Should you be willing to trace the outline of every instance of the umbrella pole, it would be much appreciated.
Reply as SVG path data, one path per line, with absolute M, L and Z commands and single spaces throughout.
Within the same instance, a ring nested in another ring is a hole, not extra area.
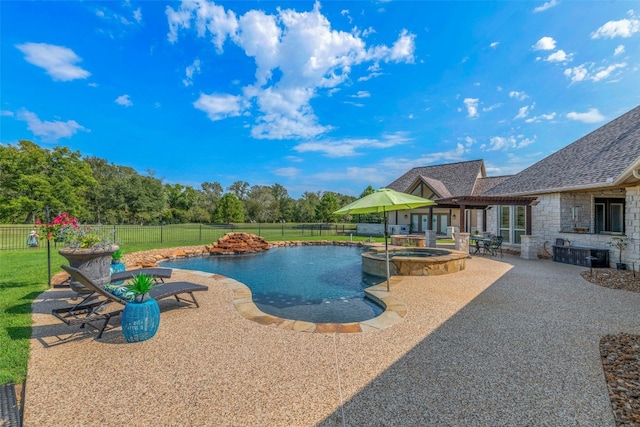
M 386 210 L 383 206 L 384 218 L 384 230 L 385 242 L 386 264 L 386 271 L 387 287 L 387 291 L 390 292 L 390 275 L 389 256 L 388 243 L 387 239 L 388 235 L 387 230 L 387 215 Z

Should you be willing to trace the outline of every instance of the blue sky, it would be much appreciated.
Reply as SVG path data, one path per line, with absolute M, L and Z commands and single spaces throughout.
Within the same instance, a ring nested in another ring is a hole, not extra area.
M 24 138 L 50 149 L 57 144 L 144 172 L 151 171 L 166 182 L 198 187 L 204 181 L 219 181 L 225 188 L 237 180 L 260 185 L 282 184 L 295 199 L 304 191 L 333 191 L 358 196 L 366 186 L 383 187 L 412 167 L 484 158 L 489 176 L 513 174 L 640 104 L 640 3 L 599 1 L 498 2 L 366 1 L 285 2 L 267 1 L 145 1 L 1 1 L 0 144 L 13 144 Z

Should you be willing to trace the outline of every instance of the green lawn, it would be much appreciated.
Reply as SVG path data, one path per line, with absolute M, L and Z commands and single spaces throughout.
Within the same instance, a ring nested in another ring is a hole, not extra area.
M 29 353 L 29 341 L 31 334 L 31 304 L 35 297 L 48 288 L 47 257 L 46 244 L 42 248 L 31 250 L 0 251 L 0 384 L 12 383 L 23 383 L 26 378 Z M 128 244 L 122 245 L 125 251 L 130 252 L 176 246 L 175 244 Z M 61 271 L 59 266 L 68 262 L 52 248 L 51 255 L 52 276 Z M 311 237 L 302 237 L 295 240 L 349 240 L 350 236 L 313 236 Z M 198 245 L 203 243 L 197 241 L 181 243 L 182 246 Z M 369 238 L 353 236 L 353 241 L 363 241 Z M 373 241 L 382 242 L 383 238 L 374 238 Z M 276 241 L 281 239 L 275 236 L 269 240 Z M 439 240 L 438 244 L 448 242 Z

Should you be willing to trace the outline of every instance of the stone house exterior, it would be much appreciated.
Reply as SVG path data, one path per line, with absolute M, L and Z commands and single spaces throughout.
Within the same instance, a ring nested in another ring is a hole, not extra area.
M 618 262 L 618 250 L 607 245 L 613 236 L 625 236 L 634 239 L 622 255 L 622 261 L 640 269 L 640 106 L 639 106 L 527 168 L 514 176 L 487 177 L 482 160 L 416 168 L 409 171 L 387 187 L 431 199 L 437 202 L 437 207 L 398 212 L 389 218 L 390 224 L 419 224 L 410 231 L 419 233 L 429 229 L 442 234 L 441 221 L 436 215 L 447 215 L 447 227 L 458 227 L 460 234 L 482 232 L 503 235 L 505 246 L 522 252 L 523 257 L 533 257 L 551 252 L 556 239 L 562 239 L 571 245 L 610 249 L 610 264 Z
M 639 106 L 484 192 L 487 197 L 505 196 L 533 196 L 537 200 L 532 204 L 531 223 L 532 235 L 538 240 L 538 253 L 551 252 L 551 245 L 559 238 L 569 241 L 571 245 L 610 249 L 612 264 L 618 260 L 619 252 L 608 245 L 612 237 L 625 235 L 634 239 L 621 256 L 624 263 L 640 266 L 640 110 Z M 501 205 L 492 205 L 492 209 L 487 210 L 487 231 L 504 235 L 510 244 L 519 244 L 510 227 L 507 209 Z

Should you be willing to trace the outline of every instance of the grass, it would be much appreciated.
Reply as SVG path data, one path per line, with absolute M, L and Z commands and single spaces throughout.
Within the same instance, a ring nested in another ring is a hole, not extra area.
M 35 297 L 48 288 L 47 267 L 47 250 L 38 249 L 36 250 L 0 251 L 0 263 L 3 272 L 0 279 L 0 385 L 9 382 L 20 383 L 25 381 L 29 351 L 29 339 L 31 335 L 31 303 Z M 52 266 L 61 264 L 65 260 L 56 252 L 52 251 Z
M 29 342 L 31 335 L 31 305 L 33 301 L 39 294 L 48 289 L 47 256 L 46 245 L 37 249 L 28 249 L 8 251 L 0 251 L 0 264 L 2 271 L 0 278 L 0 384 L 11 383 L 23 383 L 26 379 L 29 354 Z M 125 253 L 146 250 L 180 246 L 202 245 L 201 240 L 179 243 L 155 243 L 139 244 L 130 243 L 122 245 Z M 341 240 L 366 241 L 369 237 L 343 235 L 337 236 L 316 236 L 293 237 L 286 240 Z M 52 276 L 61 271 L 60 265 L 67 263 L 65 259 L 57 253 L 56 249 L 52 248 L 51 255 Z M 275 236 L 266 239 L 272 241 L 283 240 L 280 236 Z M 372 238 L 373 241 L 382 242 L 384 238 Z M 437 243 L 447 243 L 446 239 Z

